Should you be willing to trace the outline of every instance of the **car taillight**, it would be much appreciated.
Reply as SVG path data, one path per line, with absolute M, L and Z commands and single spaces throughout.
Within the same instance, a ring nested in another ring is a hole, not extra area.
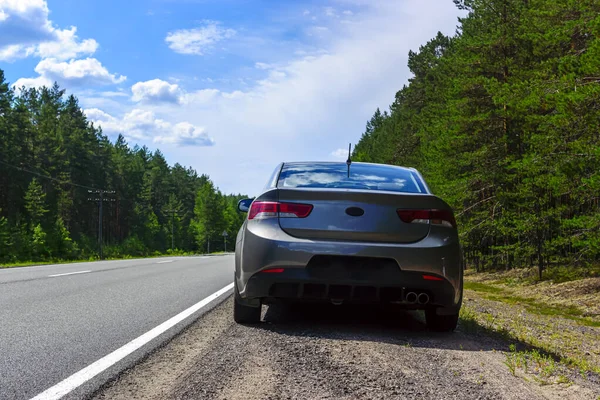
M 284 272 L 284 268 L 270 268 L 272 269 L 267 269 L 260 271 L 263 273 L 282 273 Z
M 270 202 L 255 201 L 252 204 L 248 214 L 248 220 L 257 219 L 262 219 L 275 217 L 286 218 L 305 218 L 311 213 L 313 206 L 308 204 L 290 203 Z
M 249 220 L 257 218 L 264 218 L 277 217 L 278 213 L 278 203 L 274 202 L 260 202 L 254 201 L 252 204 L 248 214 L 248 218 Z
M 397 213 L 401 220 L 406 223 L 421 223 L 438 225 L 456 228 L 456 222 L 452 212 L 448 210 L 418 210 L 398 209 Z
M 312 212 L 313 206 L 308 204 L 290 203 L 279 203 L 279 217 L 304 218 L 308 216 Z
M 435 281 L 441 281 L 445 280 L 443 278 L 431 275 L 424 275 L 422 276 L 424 280 Z

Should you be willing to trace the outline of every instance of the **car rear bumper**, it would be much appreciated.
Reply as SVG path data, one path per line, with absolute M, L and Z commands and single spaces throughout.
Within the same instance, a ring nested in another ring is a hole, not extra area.
M 274 219 L 264 221 L 245 231 L 243 244 L 236 255 L 236 278 L 241 297 L 248 300 L 259 299 L 266 301 L 281 299 L 301 301 L 321 301 L 342 300 L 346 302 L 398 302 L 408 307 L 423 308 L 406 300 L 406 293 L 427 293 L 430 299 L 428 306 L 451 307 L 459 305 L 462 288 L 463 264 L 457 237 L 449 237 L 445 228 L 432 229 L 427 237 L 416 243 L 399 244 L 383 243 L 366 243 L 306 240 L 290 236 L 280 228 L 278 222 Z M 282 273 L 264 272 L 272 269 L 283 269 Z M 425 279 L 423 275 L 432 276 L 440 280 Z
M 346 303 L 392 303 L 404 305 L 408 308 L 424 308 L 429 306 L 444 307 L 451 307 L 456 304 L 454 300 L 455 292 L 454 288 L 447 280 L 437 281 L 424 281 L 421 274 L 412 272 L 401 272 L 388 282 L 368 281 L 314 279 L 305 270 L 295 269 L 288 269 L 281 273 L 256 273 L 247 282 L 243 297 L 251 299 L 261 298 L 265 304 L 277 299 L 292 301 L 300 301 L 313 302 L 317 301 L 332 302 L 342 301 Z M 420 303 L 415 299 L 409 302 L 408 293 L 427 294 L 427 301 Z

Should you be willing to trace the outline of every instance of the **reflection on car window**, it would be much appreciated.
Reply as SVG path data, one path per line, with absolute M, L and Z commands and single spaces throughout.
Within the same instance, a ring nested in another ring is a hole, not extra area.
M 377 190 L 410 193 L 423 193 L 422 187 L 418 184 L 412 171 L 401 167 L 356 163 L 351 163 L 350 174 L 348 178 L 348 166 L 344 163 L 292 163 L 284 165 L 279 178 L 278 188 L 319 188 L 358 189 Z
M 281 162 L 275 169 L 269 178 L 268 182 L 267 183 L 264 188 L 264 190 L 269 190 L 267 189 L 275 188 L 277 183 L 276 181 L 279 173 L 281 169 Z

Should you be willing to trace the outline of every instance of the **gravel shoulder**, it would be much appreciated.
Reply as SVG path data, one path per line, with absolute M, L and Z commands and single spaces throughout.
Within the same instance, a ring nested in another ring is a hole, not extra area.
M 508 343 L 496 338 L 462 329 L 452 334 L 437 334 L 427 331 L 419 314 L 393 310 L 374 311 L 368 308 L 323 306 L 299 307 L 272 306 L 263 308 L 263 322 L 255 326 L 242 326 L 234 323 L 231 316 L 232 302 L 230 298 L 196 321 L 177 337 L 97 392 L 94 399 L 394 399 L 599 399 L 600 383 L 582 377 L 575 373 L 562 383 L 541 383 L 522 374 L 514 374 L 507 366 Z M 569 372 L 558 367 L 556 371 Z
M 583 325 L 571 319 L 538 314 L 521 305 L 507 303 L 490 299 L 480 293 L 472 291 L 465 291 L 465 295 L 462 316 L 463 320 L 469 319 L 476 324 L 468 329 L 475 331 L 498 333 L 513 342 L 521 345 L 521 350 L 530 347 L 547 353 L 569 365 L 576 368 L 584 375 L 589 375 L 590 379 L 599 379 L 597 374 L 600 370 L 600 328 Z
M 589 375 L 589 379 L 597 379 L 600 372 L 600 279 L 596 277 L 559 283 L 550 281 L 536 282 L 517 275 L 528 271 L 510 271 L 501 273 L 470 274 L 466 275 L 464 301 L 461 316 L 464 326 L 475 330 L 498 333 L 510 340 L 548 353 L 579 370 L 582 375 Z

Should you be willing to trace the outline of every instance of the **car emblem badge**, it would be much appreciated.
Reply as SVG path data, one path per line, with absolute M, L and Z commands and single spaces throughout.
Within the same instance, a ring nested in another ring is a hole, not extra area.
M 351 216 L 358 217 L 364 215 L 364 210 L 358 207 L 350 207 L 345 210 L 346 214 L 350 215 Z

